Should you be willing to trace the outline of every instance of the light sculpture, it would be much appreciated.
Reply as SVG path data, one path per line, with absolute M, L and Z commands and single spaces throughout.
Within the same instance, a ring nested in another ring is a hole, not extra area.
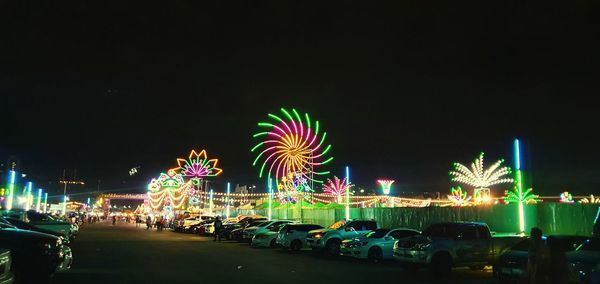
M 301 173 L 307 177 L 310 181 L 322 183 L 316 176 L 326 175 L 330 172 L 321 172 L 315 171 L 315 168 L 329 163 L 334 157 L 327 157 L 327 153 L 331 150 L 331 145 L 325 145 L 326 132 L 320 133 L 319 121 L 315 121 L 313 128 L 309 115 L 305 113 L 304 118 L 294 109 L 290 112 L 283 108 L 280 109 L 283 114 L 283 118 L 273 114 L 267 114 L 273 122 L 259 122 L 258 126 L 267 130 L 253 135 L 254 138 L 264 139 L 251 149 L 251 152 L 259 152 L 252 164 L 256 166 L 261 162 L 259 173 L 259 177 L 263 178 L 264 172 L 268 173 L 268 178 L 274 176 L 276 181 L 290 173 Z
M 495 185 L 503 183 L 512 183 L 514 179 L 503 177 L 511 172 L 509 167 L 500 167 L 505 160 L 499 160 L 486 169 L 483 164 L 484 153 L 482 152 L 477 159 L 475 159 L 470 168 L 457 162 L 453 164 L 453 170 L 449 173 L 452 181 L 468 185 L 475 187 L 474 192 L 484 190 L 489 191 L 489 187 Z
M 452 201 L 453 206 L 465 206 L 470 205 L 470 202 L 472 197 L 467 195 L 467 191 L 463 192 L 461 187 L 459 186 L 455 188 L 451 188 L 451 194 L 447 196 L 450 201 Z
M 394 180 L 386 179 L 380 179 L 376 181 L 380 184 L 381 188 L 382 186 L 382 191 L 384 195 L 389 195 L 391 190 L 391 185 L 395 182 Z
M 563 203 L 573 203 L 574 201 L 572 195 L 572 194 L 567 191 L 564 192 L 560 194 L 560 199 L 559 201 Z
M 596 198 L 593 194 L 591 195 L 590 196 L 588 200 L 588 198 L 584 198 L 579 201 L 579 203 L 590 203 L 594 204 L 596 203 L 600 203 L 600 198 Z
M 328 179 L 323 188 L 325 193 L 331 194 L 335 196 L 336 200 L 336 202 L 341 204 L 342 202 L 342 198 L 346 193 L 349 189 L 349 188 L 354 185 L 348 183 L 346 178 L 345 177 L 342 181 L 336 176 L 335 175 L 333 180 L 329 179 Z

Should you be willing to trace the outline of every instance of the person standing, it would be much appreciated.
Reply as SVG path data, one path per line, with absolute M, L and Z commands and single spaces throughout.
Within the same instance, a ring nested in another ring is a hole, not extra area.
M 531 241 L 528 253 L 528 263 L 527 268 L 529 279 L 531 284 L 545 283 L 549 283 L 548 280 L 549 273 L 548 269 L 549 263 L 549 250 L 546 244 L 545 240 L 542 239 L 542 229 L 535 227 L 531 229 L 530 238 Z
M 152 227 L 152 221 L 150 216 L 148 215 L 146 219 L 146 221 L 147 229 L 151 229 Z
M 112 225 L 115 225 L 116 223 L 116 217 L 114 214 L 112 217 Z
M 215 220 L 213 225 L 214 227 L 214 239 L 213 241 L 221 241 L 221 235 L 222 225 L 222 221 L 220 220 L 220 216 L 217 216 Z

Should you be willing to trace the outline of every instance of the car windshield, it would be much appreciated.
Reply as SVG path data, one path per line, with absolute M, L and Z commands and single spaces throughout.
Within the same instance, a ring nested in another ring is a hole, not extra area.
M 342 227 L 342 226 L 346 224 L 346 221 L 342 220 L 337 222 L 336 222 L 332 224 L 327 228 L 332 229 L 338 229 Z
M 593 238 L 584 242 L 577 250 L 580 251 L 593 251 L 597 252 L 600 251 L 600 238 Z
M 378 229 L 374 231 L 372 231 L 366 234 L 366 237 L 369 238 L 381 238 L 385 236 L 390 230 L 388 229 Z
M 250 223 L 247 227 L 253 227 L 258 226 L 264 223 L 268 223 L 264 221 L 258 221 Z
M 273 223 L 271 222 L 264 222 L 259 225 L 257 226 L 260 227 L 265 227 Z

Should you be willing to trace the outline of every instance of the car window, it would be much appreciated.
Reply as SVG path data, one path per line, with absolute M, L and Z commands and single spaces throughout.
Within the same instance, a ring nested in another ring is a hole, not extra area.
M 461 229 L 460 235 L 459 235 L 462 240 L 473 240 L 477 239 L 477 231 L 476 227 L 471 225 L 466 225 L 468 226 L 462 226 Z
M 408 237 L 413 236 L 418 234 L 418 232 L 409 230 L 395 230 L 390 233 L 390 236 L 394 238 L 395 239 L 399 239 Z
M 360 222 L 356 221 L 351 221 L 353 222 L 350 222 L 344 227 L 348 229 L 348 228 L 352 228 L 357 231 L 361 229 L 361 225 Z
M 363 224 L 364 227 L 363 230 L 377 230 L 377 226 L 376 222 L 370 221 L 364 221 Z
M 479 225 L 481 226 L 477 226 L 477 230 L 478 232 L 479 238 L 486 239 L 492 238 L 491 237 L 490 230 L 485 226 Z

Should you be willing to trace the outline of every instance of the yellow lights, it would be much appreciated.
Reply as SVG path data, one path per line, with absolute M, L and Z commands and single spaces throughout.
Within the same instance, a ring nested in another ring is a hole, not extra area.
M 453 169 L 450 173 L 451 179 L 452 181 L 469 185 L 479 189 L 489 188 L 491 186 L 503 183 L 513 183 L 513 178 L 502 178 L 506 175 L 510 174 L 510 167 L 500 167 L 504 160 L 499 160 L 486 169 L 483 164 L 484 153 L 482 152 L 476 160 L 471 165 L 471 169 L 459 163 L 453 163 Z

